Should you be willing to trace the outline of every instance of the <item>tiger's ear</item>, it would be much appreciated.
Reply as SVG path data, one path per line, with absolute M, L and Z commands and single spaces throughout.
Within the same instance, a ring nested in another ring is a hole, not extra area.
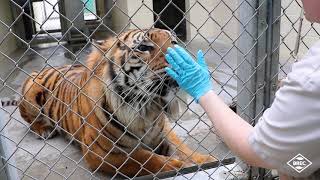
M 99 50 L 105 52 L 109 50 L 114 44 L 115 43 L 115 39 L 114 38 L 110 38 L 102 41 L 95 41 L 93 42 L 93 46 L 97 48 Z

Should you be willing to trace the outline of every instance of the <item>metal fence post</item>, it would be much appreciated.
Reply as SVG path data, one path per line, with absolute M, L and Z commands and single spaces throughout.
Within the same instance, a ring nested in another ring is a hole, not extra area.
M 239 1 L 240 7 L 239 17 L 240 21 L 240 35 L 238 43 L 238 47 L 239 49 L 237 57 L 237 65 L 238 63 L 237 76 L 238 80 L 237 81 L 237 110 L 240 116 L 246 120 L 251 124 L 255 116 L 256 103 L 255 92 L 257 85 L 256 70 L 257 58 L 262 48 L 259 49 L 257 44 L 258 30 L 259 21 L 256 8 L 258 7 L 258 0 L 243 0 Z M 248 177 L 254 178 L 258 173 L 257 168 L 250 168 L 249 172 Z
M 238 78 L 238 86 L 237 84 L 238 93 L 237 102 L 240 115 L 253 125 L 255 125 L 265 109 L 270 106 L 273 97 L 276 89 L 277 76 L 279 60 L 279 49 L 278 47 L 280 39 L 280 16 L 281 2 L 279 1 L 267 0 L 247 0 L 242 3 L 239 16 L 241 24 L 240 29 L 239 48 L 240 50 L 238 56 L 238 68 L 237 72 Z M 265 179 L 266 171 L 265 169 L 257 168 L 251 168 L 249 172 L 251 179 Z
M 238 3 L 242 5 L 240 5 L 240 11 L 239 15 L 240 23 L 240 34 L 238 47 L 239 49 L 237 59 L 238 63 L 237 76 L 238 79 L 237 84 L 237 88 L 238 94 L 237 99 L 238 111 L 244 119 L 250 122 L 254 117 L 255 115 L 255 102 L 253 98 L 254 93 L 256 84 L 256 79 L 254 75 L 257 56 L 257 44 L 256 40 L 258 35 L 257 28 L 258 17 L 255 7 L 256 9 L 258 0 L 244 0 Z
M 269 27 L 268 37 L 269 41 L 268 42 L 268 57 L 267 62 L 266 62 L 269 66 L 267 74 L 266 81 L 269 86 L 266 87 L 266 99 L 265 106 L 268 107 L 271 105 L 274 98 L 277 87 L 278 78 L 279 66 L 280 62 L 279 61 L 279 54 L 280 48 L 279 50 L 280 42 L 280 34 L 281 6 L 281 1 L 275 0 L 270 0 L 269 3 L 268 12 L 269 10 L 268 18 L 269 16 L 268 22 L 270 29 Z
M 264 79 L 265 85 L 263 89 L 264 91 L 263 99 L 264 99 L 262 106 L 262 112 L 271 105 L 274 98 L 277 87 L 278 78 L 279 64 L 279 55 L 280 33 L 280 27 L 281 5 L 281 1 L 275 0 L 268 0 L 266 4 L 267 6 L 267 22 L 266 45 L 266 58 L 264 63 L 265 69 L 264 73 L 265 73 Z M 267 180 L 272 178 L 269 170 L 260 168 L 258 170 L 258 179 Z M 261 115 L 256 114 L 258 119 Z M 255 124 L 258 120 L 257 118 Z

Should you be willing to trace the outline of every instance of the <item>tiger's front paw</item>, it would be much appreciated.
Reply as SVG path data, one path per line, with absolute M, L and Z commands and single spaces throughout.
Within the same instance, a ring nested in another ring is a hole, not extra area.
M 49 126 L 45 127 L 39 128 L 32 128 L 33 131 L 37 134 L 37 138 L 40 139 L 49 139 L 54 137 L 57 133 L 54 129 L 53 127 Z
M 193 163 L 199 164 L 203 164 L 205 163 L 217 161 L 217 159 L 210 155 L 206 155 L 198 154 L 199 153 L 195 154 L 192 156 L 192 160 L 190 160 L 194 162 Z
M 184 162 L 177 159 L 172 159 L 168 161 L 167 161 L 163 169 L 163 171 L 167 171 L 178 170 L 184 167 L 186 167 L 190 166 L 190 163 Z

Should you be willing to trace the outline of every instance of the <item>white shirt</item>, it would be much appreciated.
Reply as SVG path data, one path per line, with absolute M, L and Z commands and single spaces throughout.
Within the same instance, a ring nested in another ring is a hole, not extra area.
M 320 43 L 317 44 L 311 48 L 306 56 L 301 60 L 293 65 L 292 71 L 283 82 L 283 86 L 277 91 L 274 101 L 270 108 L 266 110 L 258 123 L 254 128 L 253 132 L 249 137 L 249 143 L 254 150 L 262 159 L 282 172 L 295 177 L 307 177 L 320 168 Z M 299 153 L 309 159 L 313 164 L 299 173 L 286 164 Z

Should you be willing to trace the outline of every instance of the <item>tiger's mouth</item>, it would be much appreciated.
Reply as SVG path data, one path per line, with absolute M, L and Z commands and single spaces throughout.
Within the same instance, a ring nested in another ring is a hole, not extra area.
M 157 94 L 162 97 L 164 97 L 171 93 L 172 92 L 174 93 L 178 91 L 179 87 L 179 86 L 175 80 L 169 76 L 167 75 L 165 75 L 162 80 L 156 81 L 154 84 L 156 85 L 160 83 L 163 83 L 163 86 L 156 91 L 156 95 Z
M 168 78 L 166 78 L 164 83 L 166 83 L 164 84 L 171 88 L 178 88 L 179 86 L 177 82 L 172 78 L 168 76 L 166 77 Z

